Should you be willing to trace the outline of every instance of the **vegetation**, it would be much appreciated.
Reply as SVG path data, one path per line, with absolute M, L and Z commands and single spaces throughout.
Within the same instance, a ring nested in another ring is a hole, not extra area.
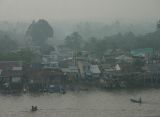
M 43 46 L 44 43 L 45 45 L 46 40 L 49 38 L 53 37 L 53 30 L 52 28 L 46 20 L 41 19 L 36 22 L 34 20 L 30 26 L 29 26 L 27 31 L 26 34 L 26 35 L 31 36 L 32 40 L 34 44 L 39 46 Z
M 17 43 L 13 40 L 7 35 L 0 34 L 1 35 L 0 38 L 0 53 L 4 53 L 12 51 L 16 49 L 17 49 Z
M 65 45 L 70 48 L 73 49 L 80 50 L 82 48 L 83 40 L 81 35 L 77 32 L 73 32 L 73 33 L 65 38 Z
M 98 55 L 103 55 L 106 50 L 109 49 L 120 49 L 129 50 L 143 48 L 149 48 L 160 49 L 160 32 L 158 29 L 156 32 L 150 33 L 143 36 L 136 36 L 131 32 L 126 33 L 123 35 L 120 33 L 117 34 L 112 36 L 105 37 L 102 39 L 96 39 L 95 37 L 90 39 L 85 43 L 85 47 L 84 49 L 88 51 L 96 53 Z

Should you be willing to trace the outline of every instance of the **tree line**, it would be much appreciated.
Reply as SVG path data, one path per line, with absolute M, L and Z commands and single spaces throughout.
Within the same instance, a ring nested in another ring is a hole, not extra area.
M 155 32 L 153 32 L 143 35 L 136 36 L 133 32 L 128 32 L 124 34 L 119 33 L 111 36 L 106 36 L 102 38 L 92 37 L 85 39 L 83 37 L 79 32 L 74 32 L 66 36 L 64 40 L 64 45 L 70 49 L 78 51 L 85 50 L 95 54 L 98 56 L 102 56 L 106 50 L 111 49 L 120 49 L 129 50 L 141 48 L 149 48 L 160 49 L 160 30 L 158 27 Z M 54 51 L 54 47 L 46 43 L 49 38 L 53 38 L 54 36 L 54 31 L 52 27 L 46 20 L 42 19 L 41 19 L 37 21 L 34 21 L 29 25 L 25 36 L 27 37 L 26 39 L 30 38 L 32 43 L 31 42 L 32 46 L 39 46 L 42 54 L 48 54 L 52 51 Z M 12 38 L 8 33 L 1 31 L 0 32 L 0 60 L 9 60 L 13 58 L 18 60 L 22 59 L 28 62 L 31 61 L 34 54 L 31 50 L 23 49 L 17 53 L 13 50 L 17 50 L 18 46 L 17 42 L 14 40 Z
M 109 36 L 105 36 L 105 37 L 101 39 L 95 38 L 97 37 L 93 37 L 89 38 L 86 42 L 83 38 L 78 32 L 75 32 L 65 38 L 65 45 L 70 48 L 73 49 L 74 46 L 80 50 L 84 50 L 88 51 L 92 53 L 94 53 L 99 56 L 104 54 L 105 51 L 109 49 L 121 49 L 130 51 L 130 50 L 142 48 L 153 48 L 159 50 L 160 48 L 160 30 L 157 30 L 157 31 L 143 35 L 136 36 L 133 32 L 128 32 L 124 34 L 119 33 L 115 35 Z

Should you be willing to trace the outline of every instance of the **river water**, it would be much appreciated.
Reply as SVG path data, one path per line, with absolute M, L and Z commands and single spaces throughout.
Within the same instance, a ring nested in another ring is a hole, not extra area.
M 145 90 L 126 90 L 102 91 L 98 90 L 86 91 L 72 92 L 68 92 L 65 94 L 52 94 L 34 95 L 30 94 L 16 95 L 0 95 L 0 117 L 160 117 L 160 89 L 149 89 Z M 138 98 L 141 96 L 143 103 L 141 104 L 134 103 L 130 102 L 130 98 Z M 39 109 L 39 110 L 35 112 L 31 112 L 30 110 L 32 105 L 37 105 Z

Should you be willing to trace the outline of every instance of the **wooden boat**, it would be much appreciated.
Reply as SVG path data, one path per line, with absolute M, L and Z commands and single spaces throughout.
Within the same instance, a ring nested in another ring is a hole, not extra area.
M 142 103 L 141 98 L 138 100 L 134 99 L 130 99 L 131 102 L 136 103 Z
M 33 112 L 38 110 L 37 106 L 32 106 L 31 111 Z

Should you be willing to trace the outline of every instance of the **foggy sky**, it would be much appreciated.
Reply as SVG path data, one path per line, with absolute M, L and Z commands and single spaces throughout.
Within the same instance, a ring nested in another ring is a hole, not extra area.
M 66 20 L 73 21 L 77 20 L 78 21 L 82 20 L 91 21 L 104 21 L 119 20 L 117 19 L 124 20 L 158 20 L 160 17 L 160 0 L 0 0 L 0 20 L 14 20 L 18 21 L 25 20 L 31 20 L 35 19 L 44 18 L 50 20 Z

